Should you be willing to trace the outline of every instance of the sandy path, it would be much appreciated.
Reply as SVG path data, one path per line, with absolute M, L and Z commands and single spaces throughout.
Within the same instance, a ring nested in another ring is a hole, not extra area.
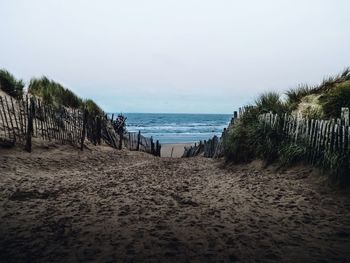
M 22 152 L 0 151 L 0 262 L 27 262 L 35 260 L 41 262 L 83 261 L 88 262 L 189 262 L 230 262 L 234 261 L 249 262 L 336 262 L 350 261 L 350 198 L 345 195 L 336 194 L 316 183 L 308 168 L 302 167 L 280 173 L 267 169 L 261 170 L 255 165 L 235 166 L 230 169 L 221 169 L 216 161 L 200 158 L 189 159 L 159 158 L 136 152 L 119 152 L 103 147 L 82 153 L 75 151 L 64 152 L 62 148 L 36 151 L 31 155 Z

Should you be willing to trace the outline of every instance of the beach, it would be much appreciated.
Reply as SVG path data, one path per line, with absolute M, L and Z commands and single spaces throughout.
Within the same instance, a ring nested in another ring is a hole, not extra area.
M 307 263 L 350 262 L 350 14 L 350 1 L 53 1 L 38 0 L 34 1 L 0 1 L 1 42 L 0 87 L 0 263 L 68 263 L 72 262 L 103 263 L 218 263 Z
M 199 157 L 186 159 L 176 158 L 159 158 L 140 152 L 118 151 L 106 146 L 89 147 L 82 152 L 73 147 L 51 144 L 34 145 L 32 155 L 19 149 L 0 150 L 0 262 L 211 262 L 347 262 L 350 257 L 350 219 L 349 214 L 350 200 L 347 194 L 330 189 L 311 167 L 301 166 L 278 171 L 274 166 L 264 167 L 257 161 L 249 164 L 224 167 L 222 161 Z
M 186 147 L 189 147 L 193 145 L 195 145 L 191 143 L 179 143 L 175 144 L 162 144 L 161 153 L 161 157 L 168 157 L 179 158 L 183 155 L 185 146 Z

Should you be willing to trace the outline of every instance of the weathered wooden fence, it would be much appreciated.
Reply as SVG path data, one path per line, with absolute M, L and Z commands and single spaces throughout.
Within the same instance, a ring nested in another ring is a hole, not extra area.
M 246 111 L 248 107 L 242 107 L 244 108 L 239 108 L 239 111 L 234 111 L 234 114 L 229 124 L 227 129 L 225 128 L 220 138 L 216 135 L 212 138 L 208 140 L 202 141 L 204 142 L 200 141 L 197 145 L 197 142 L 194 146 L 186 147 L 185 146 L 184 152 L 182 156 L 184 158 L 189 157 L 193 157 L 201 155 L 208 158 L 218 158 L 223 157 L 224 153 L 224 143 L 225 137 L 227 134 L 227 132 L 237 119 Z
M 16 100 L 8 96 L 0 96 L 0 145 L 10 147 L 16 144 L 24 145 L 27 151 L 31 151 L 32 142 L 32 138 L 38 138 L 49 141 L 53 140 L 62 144 L 70 144 L 79 147 L 83 150 L 85 139 L 95 144 L 101 144 L 102 141 L 114 148 L 120 148 L 120 137 L 117 133 L 113 125 L 113 120 L 109 119 L 106 114 L 94 116 L 90 115 L 87 110 L 66 108 L 61 106 L 55 106 L 47 104 L 32 96 L 27 96 L 20 100 Z M 128 149 L 136 150 L 140 150 L 157 155 L 160 150 L 160 145 L 158 140 L 155 147 L 152 139 L 145 138 L 140 134 L 139 146 L 134 149 L 134 139 L 127 135 L 123 137 L 125 145 Z
M 276 129 L 280 129 L 287 139 L 296 144 L 299 143 L 303 143 L 307 145 L 310 153 L 310 160 L 313 162 L 326 152 L 332 152 L 349 154 L 350 150 L 350 137 L 349 114 L 349 108 L 341 108 L 341 118 L 326 120 L 305 118 L 300 115 L 289 115 L 285 114 L 282 116 L 270 113 L 266 113 L 259 116 L 259 121 L 264 124 Z
M 290 142 L 306 144 L 308 148 L 309 156 L 309 161 L 314 162 L 321 158 L 327 158 L 323 155 L 327 152 L 341 153 L 349 158 L 350 152 L 350 141 L 349 108 L 341 108 L 341 118 L 327 120 L 306 118 L 299 115 L 287 115 L 289 114 L 280 115 L 269 113 L 262 114 L 259 116 L 259 120 L 263 125 L 278 129 Z M 239 119 L 245 112 L 251 108 L 250 106 L 239 109 L 239 112 L 234 112 L 234 115 L 227 129 L 225 129 L 221 137 L 219 138 L 215 136 L 210 140 L 198 143 L 194 146 L 185 148 L 183 157 L 191 157 L 200 155 L 211 158 L 218 158 L 223 156 L 224 142 L 227 132 L 235 122 L 235 120 Z
M 107 144 L 116 147 L 118 139 L 113 129 L 102 116 L 91 116 L 85 111 L 81 109 L 73 109 L 45 104 L 37 98 L 31 96 L 27 96 L 20 100 L 16 100 L 11 97 L 4 96 L 0 96 L 0 138 L 5 144 L 12 145 L 16 143 L 25 145 L 25 147 L 29 152 L 31 149 L 31 142 L 32 138 L 39 138 L 50 141 L 53 140 L 62 144 L 69 144 L 79 146 L 83 145 L 85 138 L 95 144 L 100 143 L 102 138 Z
M 192 157 L 202 155 L 205 157 L 210 158 L 219 158 L 223 156 L 223 137 L 224 135 L 219 138 L 219 137 L 215 135 L 212 139 L 201 141 L 197 144 L 197 142 L 194 146 L 186 147 L 185 146 L 184 152 L 182 156 L 183 158 L 188 157 Z M 223 133 L 225 133 L 226 129 L 225 130 Z
M 141 132 L 128 132 L 124 138 L 124 143 L 126 148 L 130 150 L 142 151 L 153 154 L 153 155 L 160 156 L 161 150 L 161 145 L 158 140 L 155 143 L 152 137 L 149 138 L 142 135 Z

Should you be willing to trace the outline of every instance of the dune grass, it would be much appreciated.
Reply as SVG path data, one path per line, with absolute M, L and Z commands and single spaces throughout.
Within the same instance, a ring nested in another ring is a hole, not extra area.
M 342 86 L 350 80 L 350 68 L 346 68 L 339 75 L 329 77 L 324 79 L 320 85 L 312 86 L 305 84 L 299 85 L 297 88 L 286 91 L 287 101 L 287 105 L 290 110 L 296 110 L 304 97 L 311 95 L 322 95 L 325 99 L 321 105 L 324 106 L 325 114 L 326 117 L 336 117 L 338 114 L 334 111 L 338 111 L 329 109 L 332 108 L 331 103 L 335 103 L 333 108 L 339 107 L 340 104 L 344 104 L 350 97 L 346 97 L 346 99 L 342 99 L 341 95 L 347 95 L 346 87 Z M 345 105 L 340 107 L 348 107 L 349 102 Z M 328 100 L 329 97 L 332 97 L 332 99 Z
M 87 110 L 90 116 L 102 115 L 103 113 L 102 109 L 91 99 L 83 99 L 79 97 L 74 93 L 70 90 L 64 87 L 59 83 L 49 79 L 44 76 L 40 78 L 35 78 L 31 79 L 28 89 L 28 92 L 33 95 L 40 97 L 44 103 L 53 105 L 58 106 L 62 105 L 66 107 L 74 108 L 75 109 L 79 108 Z
M 60 105 L 73 108 L 80 108 L 83 104 L 83 100 L 76 95 L 71 91 L 65 88 L 60 84 L 44 76 L 40 78 L 35 78 L 31 79 L 30 84 L 29 82 L 28 92 L 39 97 L 41 97 L 44 103 Z
M 88 99 L 83 101 L 83 105 L 90 115 L 93 116 L 102 115 L 103 113 L 102 109 L 92 100 L 90 99 Z
M 0 88 L 9 95 L 17 99 L 19 99 L 23 97 L 24 89 L 24 85 L 25 87 L 23 80 L 19 80 L 15 78 L 13 74 L 12 74 L 8 71 L 4 69 L 0 69 Z
M 301 84 L 303 85 L 299 85 L 296 89 L 291 89 L 287 91 L 285 93 L 287 97 L 287 102 L 289 106 L 290 110 L 295 110 L 300 102 L 301 102 L 301 99 L 306 96 L 312 94 L 312 92 L 313 88 L 312 88 L 306 84 Z
M 95 116 L 104 114 L 103 110 L 99 107 L 97 103 L 90 99 L 83 99 L 78 96 L 73 92 L 54 80 L 52 80 L 45 76 L 39 78 L 32 78 L 29 83 L 28 89 L 28 93 L 35 96 L 40 98 L 44 103 L 56 106 L 63 106 L 75 109 L 86 109 L 90 116 Z M 19 80 L 15 78 L 13 74 L 8 71 L 4 69 L 0 69 L 0 88 L 5 92 L 11 96 L 17 99 L 23 98 L 25 84 L 24 84 L 23 80 Z
M 255 104 L 254 106 L 258 108 L 259 113 L 265 113 L 269 112 L 278 113 L 284 112 L 287 110 L 286 105 L 281 99 L 281 95 L 279 93 L 275 92 L 267 92 L 262 94 L 255 100 Z

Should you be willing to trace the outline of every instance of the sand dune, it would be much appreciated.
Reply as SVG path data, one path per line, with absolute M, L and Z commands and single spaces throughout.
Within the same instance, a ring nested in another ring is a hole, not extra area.
M 32 154 L 14 150 L 0 150 L 0 262 L 7 262 L 163 262 L 326 262 L 345 262 L 350 260 L 350 201 L 347 195 L 335 193 L 323 186 L 307 167 L 299 167 L 285 171 L 276 172 L 273 168 L 263 169 L 256 163 L 221 169 L 219 161 L 201 158 L 186 159 L 160 158 L 137 152 L 116 151 L 106 147 L 95 147 L 82 153 L 72 148 L 52 145 L 47 149 L 35 149 Z

